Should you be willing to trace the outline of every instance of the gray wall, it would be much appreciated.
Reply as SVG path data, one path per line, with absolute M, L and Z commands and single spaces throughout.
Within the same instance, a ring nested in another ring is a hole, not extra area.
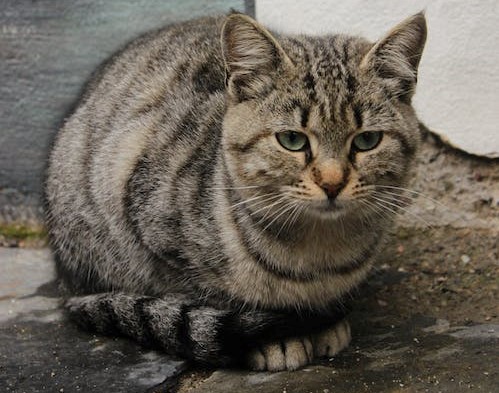
M 74 104 L 83 84 L 98 65 L 124 44 L 141 33 L 166 24 L 207 14 L 225 13 L 232 8 L 242 11 L 254 9 L 252 1 L 220 0 L 56 0 L 1 0 L 0 13 L 0 222 L 39 220 L 41 216 L 40 201 L 45 164 L 50 144 L 55 132 L 66 114 Z

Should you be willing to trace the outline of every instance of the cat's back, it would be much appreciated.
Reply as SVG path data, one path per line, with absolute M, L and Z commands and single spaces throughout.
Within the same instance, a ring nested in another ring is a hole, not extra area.
M 117 98 L 131 98 L 136 97 L 136 93 L 142 92 L 141 102 L 144 106 L 136 109 L 146 111 L 149 97 L 149 103 L 155 104 L 160 92 L 153 89 L 168 86 L 168 91 L 177 88 L 197 88 L 199 92 L 216 88 L 208 85 L 212 80 L 219 81 L 222 70 L 222 59 L 220 51 L 219 32 L 224 17 L 205 17 L 172 25 L 147 33 L 133 41 L 113 56 L 96 72 L 83 96 L 101 102 L 105 100 Z M 134 93 L 127 97 L 125 93 Z

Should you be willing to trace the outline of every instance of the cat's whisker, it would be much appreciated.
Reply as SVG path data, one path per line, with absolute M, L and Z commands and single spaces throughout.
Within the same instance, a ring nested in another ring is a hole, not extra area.
M 249 213 L 252 216 L 257 214 L 263 210 L 277 205 L 282 202 L 286 199 L 286 196 L 281 194 L 282 195 L 276 195 L 275 197 L 269 198 L 262 202 L 256 203 L 251 207 L 254 207 L 262 203 L 266 203 L 273 202 Z
M 258 186 L 254 185 L 256 186 L 250 186 L 232 187 L 208 187 L 205 189 L 212 190 L 236 190 L 249 189 L 262 188 L 265 186 Z
M 369 206 L 369 209 L 374 212 L 374 213 L 378 218 L 380 220 L 385 221 L 389 221 L 393 220 L 393 212 L 385 211 L 382 205 L 375 205 L 375 204 L 371 202 Z
M 384 202 L 397 209 L 403 209 L 404 206 L 402 202 L 398 199 L 392 196 L 384 196 L 381 194 L 375 192 L 373 193 L 372 193 L 370 197 L 378 201 L 383 202 Z
M 398 198 L 405 201 L 405 200 L 409 201 L 406 203 L 413 203 L 417 198 L 417 196 L 414 196 L 409 194 L 397 192 L 393 192 L 385 190 L 373 190 L 372 192 L 383 195 L 389 195 Z
M 372 195 L 389 200 L 390 201 L 397 204 L 400 207 L 405 207 L 410 206 L 413 201 L 412 199 L 408 198 L 407 198 L 403 195 L 390 194 L 383 192 L 377 191 L 373 191 Z
M 266 197 L 275 195 L 275 193 L 266 193 L 268 194 L 258 195 L 245 200 L 239 202 L 229 207 L 232 209 L 243 204 L 247 204 L 250 202 Z
M 258 222 L 257 225 L 263 224 L 267 219 L 268 216 L 270 219 L 280 212 L 283 208 L 287 206 L 289 202 L 288 202 L 284 196 L 278 202 L 272 205 L 272 207 L 279 204 L 284 202 L 284 204 L 280 207 L 274 210 L 268 210 L 264 215 Z
M 385 209 L 385 206 L 376 201 L 372 201 L 368 199 L 371 195 L 369 195 L 369 196 L 363 199 L 362 200 L 363 203 L 367 205 L 369 209 L 370 209 L 378 216 L 383 220 L 388 219 L 392 219 L 394 214 L 396 215 L 399 214 L 397 211 Z
M 287 225 L 286 230 L 291 230 L 298 220 L 299 216 L 300 216 L 303 209 L 303 206 L 299 205 L 297 205 L 296 209 L 291 213 L 290 217 L 291 217 Z
M 282 198 L 282 195 L 273 195 L 261 200 L 251 202 L 248 206 L 247 206 L 250 211 L 247 215 L 244 216 L 244 219 L 246 219 L 250 216 L 252 216 L 259 212 L 263 210 L 271 207 L 279 203 L 279 199 Z M 261 206 L 256 210 L 252 210 L 258 208 L 256 207 Z
M 401 167 L 395 163 L 390 161 L 379 161 L 377 164 L 377 169 L 378 171 L 382 170 L 387 171 L 391 171 L 398 174 L 401 174 L 406 172 L 405 168 Z
M 284 205 L 284 208 L 282 208 L 279 210 L 279 214 L 274 214 L 273 219 L 263 228 L 263 232 L 269 228 L 275 221 L 285 213 L 294 207 L 294 205 L 293 204 L 288 202 L 288 204 Z
M 300 203 L 298 203 L 299 208 L 297 211 L 296 215 L 294 216 L 290 225 L 291 226 L 295 224 L 300 216 L 303 212 L 303 211 L 307 209 L 307 206 Z
M 294 211 L 295 211 L 296 207 L 296 203 L 294 204 L 293 205 L 294 209 L 292 209 L 290 214 L 288 214 L 288 215 L 281 225 L 281 226 L 276 235 L 276 237 L 280 237 L 279 236 L 281 232 L 284 228 L 291 216 Z
M 392 216 L 396 216 L 400 215 L 400 212 L 388 206 L 387 206 L 382 202 L 375 201 L 371 201 L 372 204 L 378 207 L 378 211 L 383 215 L 384 214 L 386 219 L 387 218 L 392 218 Z
M 375 204 L 371 201 L 367 200 L 362 201 L 365 203 L 368 209 L 372 211 L 379 220 L 384 221 L 390 221 L 393 219 L 393 215 L 391 212 L 387 211 L 384 210 L 383 207 Z M 369 217 L 369 222 L 371 222 L 373 228 L 379 227 L 379 223 L 376 223 L 372 221 L 375 218 L 371 215 L 367 214 L 367 217 Z
M 289 229 L 292 227 L 293 223 L 293 217 L 298 217 L 297 212 L 299 213 L 301 207 L 300 203 L 295 201 L 294 203 L 293 203 L 295 207 L 294 208 L 288 216 L 282 225 L 280 229 L 277 234 L 277 238 L 284 228 Z
M 371 197 L 382 203 L 385 203 L 395 207 L 396 209 L 400 209 L 402 211 L 395 211 L 394 213 L 398 215 L 400 215 L 403 213 L 409 214 L 411 216 L 419 220 L 429 227 L 432 227 L 432 224 L 431 224 L 426 220 L 410 211 L 410 210 L 402 206 L 397 204 L 392 201 L 387 200 L 380 197 L 373 196 Z
M 371 219 L 371 216 L 363 209 L 361 209 L 361 219 L 363 224 L 364 222 L 364 218 L 367 225 L 368 228 L 373 228 L 375 227 L 374 223 Z M 362 200 L 363 199 L 358 199 L 358 202 L 367 207 L 368 210 L 375 210 L 369 205 L 368 201 Z M 376 215 L 376 211 L 374 211 L 375 213 Z
M 374 184 L 373 187 L 378 188 L 383 188 L 402 191 L 406 193 L 414 194 L 415 195 L 426 199 L 448 210 L 450 210 L 450 208 L 441 202 L 436 199 L 430 197 L 418 191 L 403 187 L 384 185 Z
M 252 211 L 240 221 L 244 221 L 266 209 L 268 209 L 263 218 L 262 217 L 258 223 L 258 224 L 263 220 L 265 220 L 266 216 L 271 212 L 271 208 L 281 203 L 285 200 L 286 196 L 287 195 L 279 194 L 281 195 L 276 195 L 275 198 L 270 198 L 264 202 L 261 203 L 265 203 L 272 202 L 254 211 Z M 259 205 L 261 201 L 259 201 L 254 205 Z M 277 199 L 277 201 L 274 200 Z

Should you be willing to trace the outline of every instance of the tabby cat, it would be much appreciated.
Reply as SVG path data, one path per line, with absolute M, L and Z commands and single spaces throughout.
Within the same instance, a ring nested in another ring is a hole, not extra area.
M 217 366 L 243 363 L 256 370 L 294 370 L 312 361 L 313 357 L 332 356 L 350 343 L 350 330 L 341 300 L 366 277 L 379 245 L 398 208 L 399 187 L 404 186 L 421 137 L 411 100 L 426 36 L 425 16 L 421 13 L 406 19 L 375 44 L 361 38 L 342 35 L 310 36 L 273 34 L 249 17 L 241 14 L 203 18 L 175 25 L 142 36 L 110 59 L 92 79 L 78 106 L 58 134 L 50 157 L 46 187 L 48 225 L 59 277 L 68 295 L 65 305 L 70 315 L 81 325 L 98 332 L 125 335 L 145 344 L 201 363 Z

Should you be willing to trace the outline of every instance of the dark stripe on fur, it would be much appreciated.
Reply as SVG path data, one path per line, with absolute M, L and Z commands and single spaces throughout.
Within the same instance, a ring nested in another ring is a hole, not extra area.
M 189 312 L 193 309 L 194 305 L 192 304 L 183 304 L 180 309 L 180 316 L 178 321 L 177 336 L 177 340 L 180 344 L 179 348 L 180 346 L 184 352 L 186 356 L 192 357 L 192 351 L 193 345 L 190 338 L 190 331 Z
M 356 123 L 357 129 L 361 129 L 363 125 L 362 112 L 361 107 L 358 105 L 354 104 L 353 107 L 354 118 Z
M 208 144 L 205 148 L 205 154 L 199 161 L 197 175 L 196 188 L 193 199 L 194 204 L 197 211 L 206 218 L 212 218 L 212 203 L 213 193 L 210 187 L 213 183 L 213 178 L 216 171 L 217 160 L 221 155 L 221 132 L 220 125 L 223 119 L 218 119 L 209 124 L 207 133 L 212 137 L 208 139 Z
M 195 90 L 203 94 L 212 94 L 219 91 L 223 91 L 225 88 L 225 76 L 222 68 L 218 66 L 221 62 L 220 60 L 212 56 L 200 65 L 195 71 L 192 78 L 192 83 Z
M 247 153 L 251 151 L 260 140 L 265 138 L 269 136 L 271 132 L 267 131 L 265 131 L 261 133 L 254 136 L 245 142 L 241 144 L 242 143 L 235 143 L 230 145 L 229 148 L 234 151 L 241 153 Z
M 139 223 L 139 211 L 149 198 L 152 192 L 157 188 L 157 184 L 151 181 L 145 182 L 142 180 L 146 178 L 150 179 L 149 175 L 150 171 L 150 162 L 147 153 L 144 153 L 137 161 L 131 175 L 127 181 L 123 195 L 123 209 L 126 221 L 129 227 L 137 239 L 142 239 L 142 235 Z
M 177 143 L 183 140 L 188 140 L 188 138 L 192 138 L 195 132 L 199 126 L 199 122 L 198 115 L 194 109 L 189 109 L 191 110 L 186 111 L 181 120 L 178 124 L 172 134 L 172 142 Z M 168 145 L 166 148 L 171 152 L 172 146 Z M 197 107 L 201 102 L 196 102 L 192 104 Z
M 310 112 L 308 108 L 303 108 L 302 106 L 301 111 L 301 126 L 304 128 L 306 128 L 308 123 L 309 118 L 309 114 Z
M 327 275 L 348 275 L 361 268 L 366 264 L 374 253 L 374 251 L 367 250 L 359 257 L 350 262 L 348 265 L 337 267 L 332 266 L 330 267 L 316 270 L 312 273 L 303 273 L 290 270 L 285 270 L 281 267 L 278 268 L 274 265 L 259 252 L 251 248 L 250 244 L 246 243 L 245 246 L 255 262 L 268 272 L 282 279 L 299 282 L 307 282 L 317 280 Z
M 312 102 L 317 102 L 316 82 L 314 77 L 310 71 L 307 71 L 304 76 L 303 79 L 304 84 L 309 93 L 309 97 Z M 307 48 L 304 43 L 294 38 L 289 39 L 293 44 L 301 49 L 303 53 L 303 62 L 310 67 L 311 65 L 310 59 L 310 55 Z
M 173 247 L 169 247 L 165 249 L 164 249 L 161 254 L 161 259 L 167 261 L 168 261 L 180 266 L 185 266 L 185 267 L 190 265 L 190 262 L 188 258 L 184 256 L 183 252 L 177 248 Z
M 145 308 L 156 301 L 156 299 L 149 297 L 144 296 L 137 299 L 134 305 L 133 310 L 137 317 L 137 322 L 140 326 L 141 334 L 139 338 L 139 342 L 150 347 L 154 347 L 158 345 L 158 340 L 154 337 L 153 332 L 150 325 L 151 319 L 150 315 Z
M 400 143 L 402 152 L 405 157 L 412 157 L 415 153 L 415 151 L 416 147 L 410 144 L 408 140 L 404 134 L 400 132 L 389 132 L 390 137 L 392 137 L 398 141 Z

